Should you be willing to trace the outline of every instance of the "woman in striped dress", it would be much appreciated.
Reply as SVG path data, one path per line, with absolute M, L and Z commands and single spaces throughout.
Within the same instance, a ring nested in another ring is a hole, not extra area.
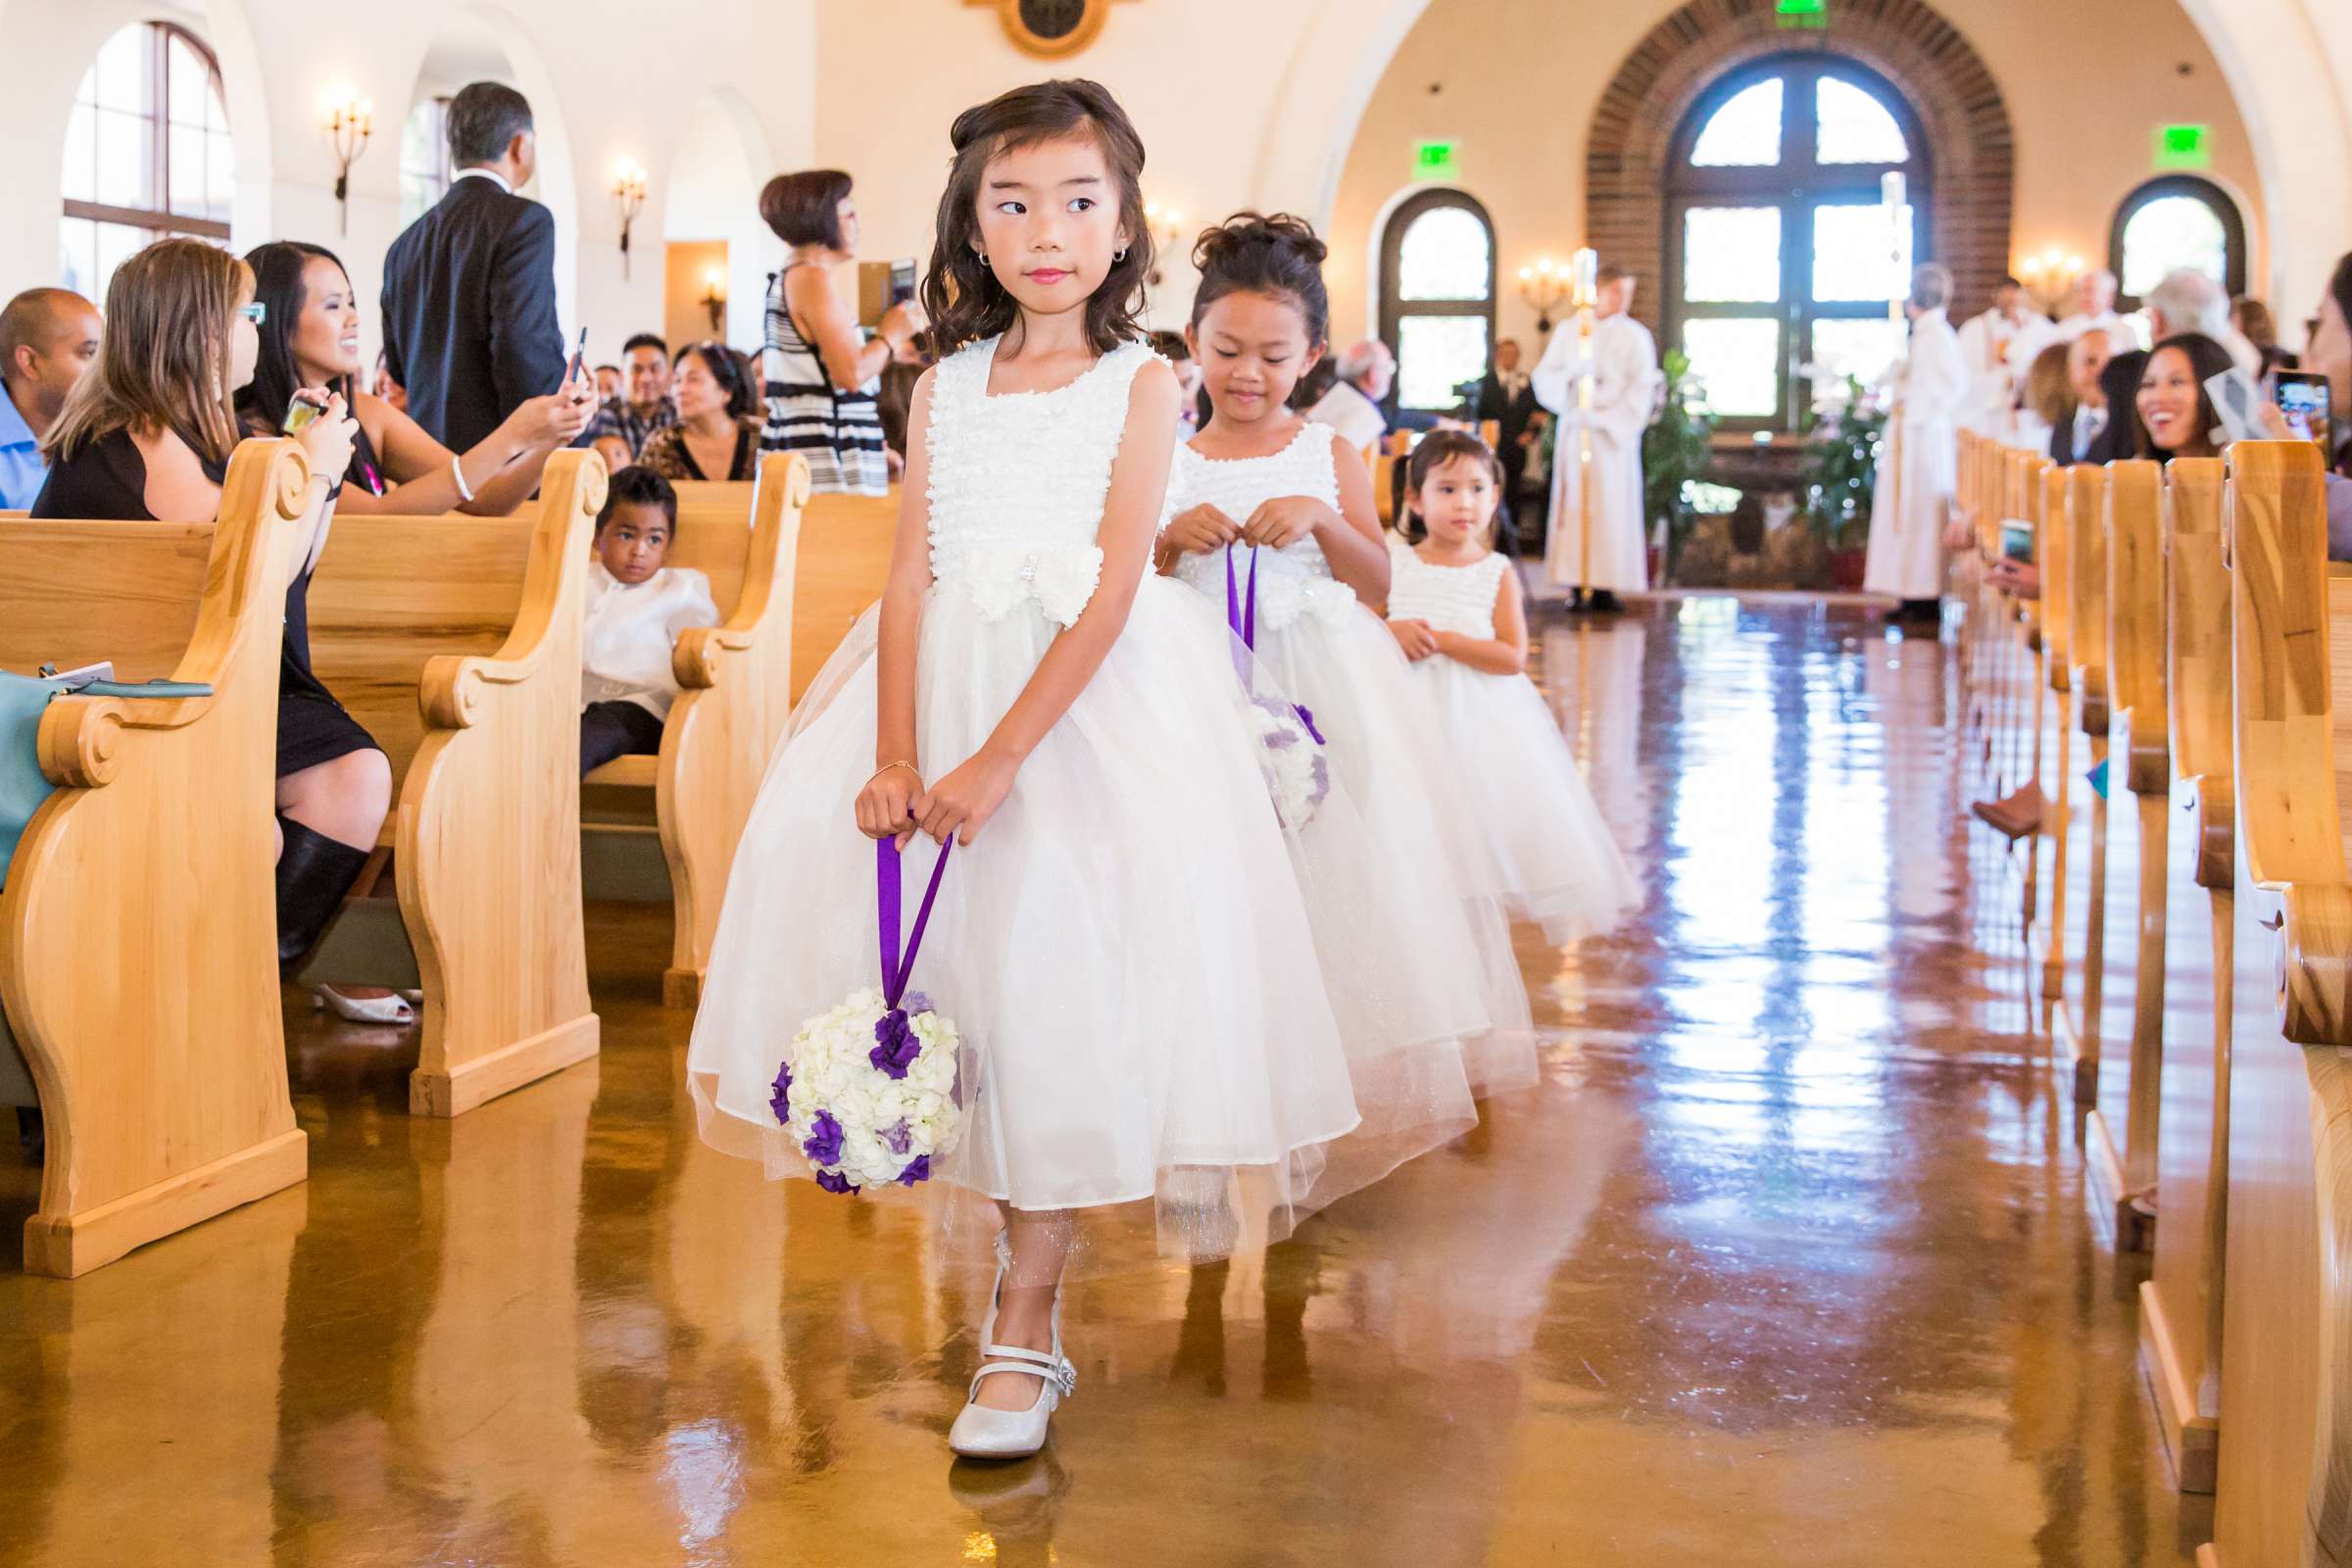
M 807 171 L 775 176 L 760 193 L 760 215 L 791 249 L 786 265 L 771 280 L 765 312 L 765 420 L 761 447 L 801 452 L 809 464 L 812 491 L 879 495 L 887 492 L 888 472 L 884 437 L 875 400 L 880 370 L 923 325 L 919 310 L 909 302 L 894 306 L 883 318 L 872 340 L 860 340 L 857 325 L 835 295 L 830 272 L 854 260 L 859 233 L 849 174 L 836 171 Z

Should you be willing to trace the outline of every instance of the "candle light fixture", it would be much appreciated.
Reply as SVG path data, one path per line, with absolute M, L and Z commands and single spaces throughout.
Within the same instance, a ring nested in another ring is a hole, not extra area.
M 1543 256 L 1531 265 L 1522 267 L 1518 272 L 1518 286 L 1522 299 L 1538 313 L 1538 332 L 1548 334 L 1552 327 L 1551 312 L 1567 297 L 1572 281 L 1568 270 L 1552 261 L 1548 256 Z
M 639 165 L 624 160 L 616 170 L 612 195 L 619 221 L 619 246 L 624 280 L 630 276 L 631 227 L 643 205 L 647 188 L 647 172 Z
M 711 331 L 714 337 L 722 333 L 727 301 L 723 288 L 723 276 L 716 268 L 706 270 L 706 291 L 700 302 L 708 313 Z
M 2053 244 L 2037 254 L 2028 255 L 2017 262 L 2015 272 L 2037 311 L 2054 316 L 2062 314 L 2074 290 L 2089 268 L 2084 258 Z
M 1165 207 L 1156 202 L 1147 202 L 1145 210 L 1147 224 L 1153 242 L 1154 264 L 1147 281 L 1154 287 L 1164 281 L 1164 257 L 1182 247 L 1183 233 L 1183 213 L 1174 207 Z
M 363 155 L 370 139 L 372 127 L 372 103 L 345 86 L 327 96 L 325 126 L 338 170 L 333 193 L 339 209 L 341 232 L 348 234 L 349 172 L 353 165 Z

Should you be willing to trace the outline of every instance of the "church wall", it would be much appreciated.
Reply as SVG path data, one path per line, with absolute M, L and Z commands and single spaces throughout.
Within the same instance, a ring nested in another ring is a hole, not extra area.
M 1334 216 L 1333 315 L 1348 333 L 1368 332 L 1377 307 L 1371 261 L 1385 208 L 1408 188 L 1410 152 L 1417 140 L 1449 137 L 1460 143 L 1461 185 L 1484 202 L 1495 221 L 1503 284 L 1498 330 L 1532 339 L 1536 317 L 1509 285 L 1518 268 L 1544 254 L 1563 259 L 1583 241 L 1586 219 L 1585 150 L 1595 107 L 1629 52 L 1679 4 L 1656 0 L 1634 8 L 1530 7 L 1513 0 L 1433 0 L 1377 87 L 1346 165 Z M 2125 194 L 2152 174 L 2152 134 L 2159 122 L 2194 122 L 2211 125 L 2215 162 L 2206 173 L 2231 192 L 2247 220 L 2255 285 L 2272 275 L 2262 196 L 2253 148 L 2223 73 L 2187 16 L 2171 3 L 2132 5 L 2133 24 L 2118 27 L 2106 7 L 2049 8 L 2024 0 L 1944 0 L 1936 6 L 1985 61 L 2007 104 L 2016 151 L 2013 255 L 2056 245 L 2103 265 L 2111 217 Z M 2310 302 L 2297 299 L 2281 320 L 2297 319 Z M 2082 78 L 2082 62 L 2097 62 L 2096 80 Z

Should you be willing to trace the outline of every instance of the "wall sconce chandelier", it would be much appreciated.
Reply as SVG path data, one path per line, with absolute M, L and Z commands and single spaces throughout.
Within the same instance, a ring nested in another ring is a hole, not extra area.
M 356 96 L 348 87 L 328 95 L 325 126 L 338 170 L 333 193 L 339 209 L 341 232 L 348 234 L 349 172 L 352 167 L 364 153 L 371 137 L 372 110 L 371 100 Z
M 1570 295 L 1573 278 L 1572 271 L 1545 256 L 1540 258 L 1531 266 L 1522 267 L 1518 272 L 1518 287 L 1522 298 L 1538 315 L 1538 331 L 1547 335 L 1553 327 L 1551 313 Z
M 2037 254 L 2025 257 L 2016 264 L 2016 274 L 2036 309 L 2046 315 L 2063 316 L 2073 290 L 2088 270 L 2085 259 L 2054 245 Z
M 642 209 L 647 189 L 647 172 L 641 166 L 625 161 L 616 170 L 612 195 L 619 221 L 619 247 L 624 280 L 630 276 L 631 226 Z
M 727 301 L 723 288 L 722 274 L 715 268 L 706 271 L 706 291 L 700 302 L 708 314 L 711 331 L 714 337 L 722 334 Z
M 1148 278 L 1149 285 L 1159 286 L 1164 280 L 1164 258 L 1181 247 L 1183 238 L 1183 215 L 1180 210 L 1153 202 L 1146 202 L 1145 215 L 1154 249 L 1154 266 Z

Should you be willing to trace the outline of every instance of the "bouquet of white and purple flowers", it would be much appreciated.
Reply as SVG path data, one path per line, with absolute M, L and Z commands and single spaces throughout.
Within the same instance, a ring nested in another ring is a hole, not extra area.
M 836 1006 L 803 1023 L 786 1050 L 772 1088 L 771 1111 L 803 1151 L 823 1189 L 844 1195 L 894 1183 L 910 1187 L 931 1177 L 934 1160 L 952 1152 L 961 1129 L 961 1105 L 956 1081 L 959 1041 L 954 1022 L 932 1008 L 926 996 L 905 991 L 943 875 L 949 849 L 943 845 L 901 961 L 899 848 L 887 838 L 876 847 L 883 987 L 858 989 Z
M 1306 826 L 1329 794 L 1330 777 L 1324 740 L 1308 708 L 1255 692 L 1252 663 L 1240 652 L 1234 657 L 1250 706 L 1250 717 L 1261 750 L 1262 766 L 1278 820 L 1292 832 Z M 1254 652 L 1257 548 L 1252 546 L 1246 599 L 1237 583 L 1232 562 L 1232 546 L 1227 546 L 1225 563 L 1229 627 L 1250 654 Z

